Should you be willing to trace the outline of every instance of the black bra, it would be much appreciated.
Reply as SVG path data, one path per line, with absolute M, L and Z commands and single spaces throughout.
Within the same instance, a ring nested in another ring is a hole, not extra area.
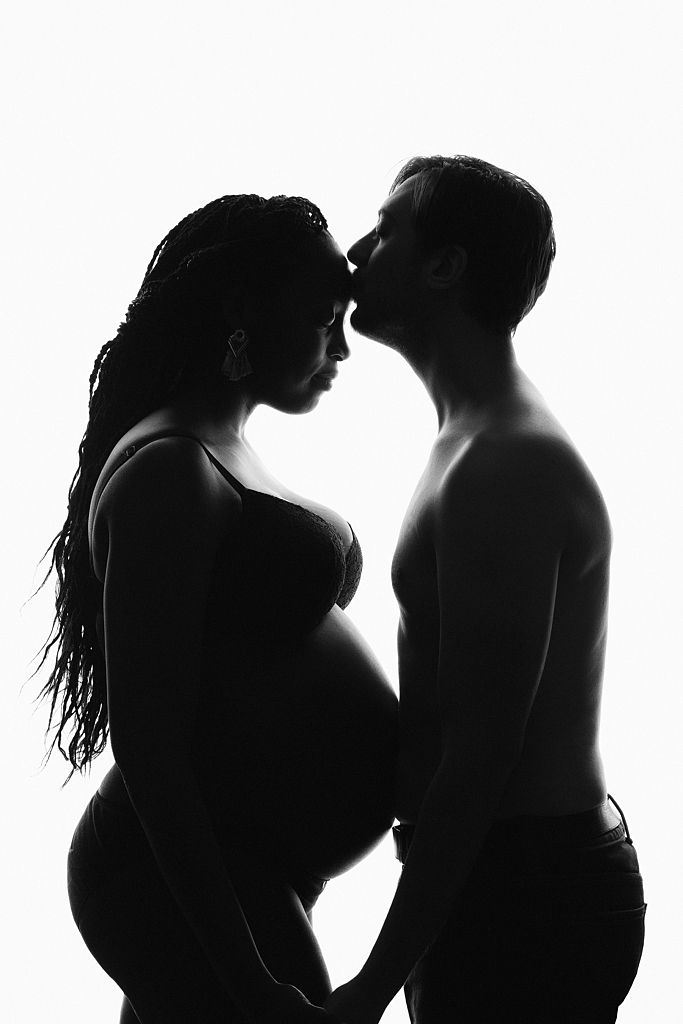
M 280 497 L 244 487 L 197 438 L 191 438 L 200 445 L 211 462 L 241 497 L 242 515 L 236 530 L 232 530 L 218 551 L 210 585 L 205 626 L 214 639 L 226 644 L 233 633 L 236 641 L 285 642 L 298 639 L 314 629 L 335 604 L 345 609 L 357 591 L 362 570 L 362 552 L 354 532 L 350 550 L 345 555 L 343 542 L 337 531 L 327 520 L 308 509 Z M 126 460 L 151 440 L 159 440 L 158 435 L 125 449 Z

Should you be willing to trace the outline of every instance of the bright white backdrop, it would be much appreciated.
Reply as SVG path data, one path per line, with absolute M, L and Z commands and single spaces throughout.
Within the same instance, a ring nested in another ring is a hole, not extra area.
M 157 242 L 181 216 L 224 192 L 297 193 L 318 202 L 343 248 L 369 229 L 395 171 L 411 154 L 463 152 L 483 157 L 527 177 L 547 198 L 554 212 L 559 250 L 548 291 L 516 337 L 519 357 L 577 443 L 605 491 L 616 536 L 603 735 L 609 786 L 627 813 L 646 877 L 649 932 L 641 971 L 619 1021 L 680 1021 L 681 875 L 676 859 L 682 835 L 675 818 L 681 769 L 679 700 L 681 556 L 679 450 L 680 316 L 675 304 L 681 273 L 679 53 L 675 6 L 667 2 L 435 0 L 302 0 L 274 3 L 24 0 L 5 15 L 3 129 L 6 177 L 2 192 L 3 349 L 2 354 L 2 666 L 0 733 L 3 1015 L 14 1024 L 116 1023 L 119 992 L 88 955 L 70 918 L 64 887 L 64 861 L 72 828 L 110 760 L 105 754 L 87 778 L 60 789 L 65 769 L 56 759 L 40 774 L 45 713 L 31 708 L 35 682 L 20 690 L 49 624 L 51 586 L 20 612 L 33 587 L 36 562 L 63 520 L 66 494 L 85 420 L 87 380 L 96 351 L 116 330 Z M 360 536 L 367 559 L 363 585 L 350 611 L 395 682 L 395 614 L 388 567 L 400 520 L 434 434 L 435 416 L 421 387 L 398 357 L 348 332 L 353 354 L 334 389 L 312 417 L 292 418 L 259 411 L 248 433 L 267 462 L 289 486 L 343 511 Z M 362 964 L 388 905 L 398 873 L 386 843 L 361 866 L 327 888 L 315 920 L 334 982 L 344 981 Z M 408 1020 L 399 998 L 383 1018 L 395 1024 Z

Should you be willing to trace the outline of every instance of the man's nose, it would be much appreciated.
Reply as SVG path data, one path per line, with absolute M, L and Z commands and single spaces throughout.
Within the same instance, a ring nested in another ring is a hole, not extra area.
M 347 255 L 348 260 L 357 267 L 367 264 L 369 253 L 369 241 L 371 233 L 368 234 L 357 240 L 349 249 Z

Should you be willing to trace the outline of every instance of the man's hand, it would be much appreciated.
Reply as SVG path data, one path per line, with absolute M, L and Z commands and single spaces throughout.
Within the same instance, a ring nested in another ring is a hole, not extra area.
M 379 1011 L 370 1009 L 366 996 L 361 993 L 358 978 L 335 989 L 323 1004 L 325 1010 L 334 1015 L 346 1024 L 378 1024 L 383 1014 L 383 1009 Z

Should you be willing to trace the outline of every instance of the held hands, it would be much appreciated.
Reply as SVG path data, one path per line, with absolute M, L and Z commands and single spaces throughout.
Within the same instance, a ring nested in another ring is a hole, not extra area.
M 358 979 L 353 980 L 335 989 L 324 1003 L 324 1009 L 341 1020 L 346 1024 L 377 1024 L 383 1015 L 384 1009 L 373 1009 L 368 1005 L 367 994 L 361 995 Z
M 271 1019 L 271 1024 L 344 1024 L 344 1022 L 332 1012 L 328 1011 L 322 1007 L 311 1004 L 301 992 L 293 986 L 287 985 L 279 985 L 279 1004 L 277 1013 Z
M 281 983 L 277 985 L 276 998 L 271 1004 L 269 1012 L 258 1014 L 258 1024 L 378 1024 L 385 1008 L 370 1010 L 368 1004 L 367 992 L 362 998 L 357 978 L 350 982 L 337 988 L 327 999 L 322 1007 L 310 1003 L 301 991 L 294 986 Z

